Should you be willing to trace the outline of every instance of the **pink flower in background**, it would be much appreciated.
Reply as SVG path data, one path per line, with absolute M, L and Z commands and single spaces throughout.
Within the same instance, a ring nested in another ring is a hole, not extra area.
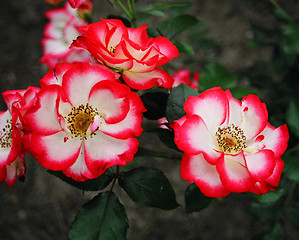
M 187 85 L 196 90 L 198 90 L 198 83 L 200 75 L 198 72 L 194 73 L 191 79 L 191 74 L 189 70 L 184 69 L 180 69 L 179 71 L 172 74 L 173 80 L 174 78 L 173 88 L 183 83 Z
M 282 171 L 285 163 L 280 158 L 287 146 L 288 137 L 288 130 L 285 124 L 276 129 L 268 123 L 268 115 L 265 104 L 260 101 L 256 96 L 252 95 L 245 96 L 242 101 L 233 98 L 229 90 L 224 91 L 219 88 L 212 88 L 202 93 L 197 97 L 189 97 L 185 103 L 184 108 L 186 115 L 180 119 L 174 122 L 175 140 L 176 144 L 184 153 L 181 165 L 181 174 L 184 179 L 195 183 L 207 197 L 222 197 L 227 195 L 232 192 L 253 192 L 259 194 L 264 194 L 270 190 L 274 190 L 278 185 Z
M 77 8 L 84 4 L 88 4 L 91 3 L 92 0 L 68 0 L 68 1 L 70 4 L 72 8 Z
M 68 62 L 72 63 L 77 62 L 88 62 L 90 58 L 90 54 L 83 49 L 79 49 L 74 47 L 70 48 L 71 43 L 79 36 L 78 28 L 88 24 L 87 22 L 79 18 L 76 9 L 72 9 L 67 3 L 64 8 L 62 8 L 51 10 L 46 13 L 46 17 L 49 19 L 49 23 L 45 26 L 44 37 L 41 42 L 43 49 L 43 56 L 40 61 L 45 64 L 50 68 L 54 68 L 58 62 Z
M 64 1 L 62 0 L 45 0 L 46 3 L 50 5 L 57 6 Z
M 17 178 L 21 178 L 24 174 L 25 170 L 24 160 L 25 150 L 22 145 L 23 125 L 23 116 L 29 109 L 35 105 L 36 99 L 36 95 L 40 88 L 30 87 L 25 90 L 13 90 L 2 93 L 4 99 L 7 105 L 8 110 L 0 113 L 0 182 L 5 180 L 8 187 L 12 186 L 15 182 Z
M 79 63 L 75 64 L 58 64 L 54 76 L 51 70 L 41 81 L 41 90 L 38 95 L 37 105 L 26 114 L 25 119 L 26 125 L 32 132 L 26 136 L 27 142 L 30 142 L 30 153 L 46 168 L 57 171 L 62 171 L 67 176 L 79 181 L 98 177 L 108 168 L 114 165 L 124 165 L 132 159 L 138 148 L 138 141 L 134 136 L 140 135 L 142 131 L 141 125 L 143 114 L 145 110 L 140 98 L 125 85 L 118 81 L 119 74 L 102 65 L 96 65 L 92 66 L 87 63 Z
M 135 29 L 133 28 L 127 28 L 120 20 L 112 19 L 104 19 L 100 22 L 91 24 L 81 28 L 80 30 L 83 34 L 74 42 L 73 46 L 81 47 L 88 50 L 94 58 L 98 60 L 102 64 L 106 65 L 122 73 L 123 80 L 131 87 L 135 89 L 149 89 L 155 85 L 167 88 L 171 87 L 173 83 L 172 77 L 165 71 L 159 68 L 158 68 L 179 55 L 177 48 L 167 39 L 163 37 L 152 38 L 148 38 L 146 30 L 147 26 L 144 25 Z

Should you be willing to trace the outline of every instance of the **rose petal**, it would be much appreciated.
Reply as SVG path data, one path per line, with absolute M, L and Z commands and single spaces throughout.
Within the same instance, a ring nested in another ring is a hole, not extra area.
M 272 173 L 276 163 L 275 159 L 274 154 L 271 150 L 262 150 L 254 154 L 246 155 L 245 156 L 246 166 L 250 174 L 256 181 L 260 181 L 264 180 L 269 177 Z
M 202 192 L 202 193 L 208 197 L 222 197 L 226 196 L 231 192 L 225 188 L 220 180 L 218 172 L 216 170 L 216 166 L 209 164 L 204 158 L 203 154 L 196 155 L 192 155 L 184 154 L 182 159 L 181 166 L 181 175 L 184 180 L 188 180 L 190 183 L 195 182 Z
M 79 138 L 73 138 L 69 137 L 65 142 L 66 132 L 61 131 L 54 134 L 46 136 L 39 135 L 32 132 L 31 138 L 31 142 L 33 150 L 37 155 L 35 156 L 42 166 L 51 170 L 57 171 L 61 171 L 66 169 L 73 165 L 78 157 L 80 150 L 82 142 Z
M 206 160 L 211 164 L 215 164 L 217 160 L 220 155 L 221 154 L 215 151 L 217 147 L 216 137 L 211 134 L 208 129 L 203 120 L 197 115 L 192 116 L 187 118 L 183 125 L 179 129 L 179 133 L 175 130 L 175 135 L 179 134 L 179 138 L 177 137 L 175 138 L 177 146 L 182 150 L 189 154 L 196 154 L 203 153 Z
M 132 136 L 139 136 L 143 130 L 141 127 L 141 125 L 143 118 L 143 112 L 146 111 L 140 98 L 136 93 L 132 92 L 126 96 L 128 97 L 130 105 L 129 108 L 130 109 L 126 116 L 123 120 L 119 122 L 114 124 L 110 124 L 104 123 L 101 125 L 100 130 L 104 133 L 110 136 L 121 139 L 125 139 Z
M 276 158 L 281 156 L 283 154 L 287 147 L 287 143 L 289 138 L 288 128 L 287 128 L 286 124 L 283 125 L 277 128 L 274 127 L 268 123 L 264 130 L 259 134 L 259 136 L 263 136 L 263 140 L 259 143 L 263 144 L 265 149 L 271 149 L 274 153 Z
M 90 92 L 93 86 L 97 83 L 101 81 L 106 80 L 115 81 L 116 76 L 114 72 L 106 67 L 101 65 L 97 65 L 93 66 L 87 63 L 77 63 L 64 74 L 62 83 L 62 87 L 69 101 L 73 106 L 77 107 L 83 104 L 84 106 L 88 101 Z
M 243 98 L 242 103 L 242 109 L 243 113 L 242 120 L 240 126 L 243 130 L 248 141 L 249 140 L 253 138 L 259 134 L 266 126 L 267 125 L 268 115 L 265 104 L 261 102 L 257 96 L 253 95 L 248 95 Z
M 254 183 L 254 182 L 248 171 L 245 166 L 240 163 L 244 162 L 244 157 L 243 153 L 241 153 L 235 156 L 223 154 L 222 155 L 219 159 L 216 166 L 221 180 L 224 186 L 229 190 L 233 192 L 243 192 L 247 191 L 251 188 Z
M 68 177 L 70 177 L 76 181 L 84 181 L 88 179 L 93 179 L 99 176 L 98 174 L 96 175 L 94 174 L 87 168 L 85 160 L 84 151 L 84 147 L 85 146 L 81 145 L 80 153 L 75 163 L 71 166 L 62 172 Z
M 127 71 L 124 71 L 122 76 L 125 82 L 131 87 L 135 89 L 142 90 L 148 89 L 154 86 L 155 84 L 160 87 L 169 88 L 172 86 L 174 80 L 173 79 L 168 73 L 161 69 L 156 68 L 156 69 L 150 72 L 139 73 Z
M 101 132 L 97 131 L 95 135 L 91 138 L 89 138 L 84 142 L 85 150 L 86 163 L 89 169 L 96 174 L 100 174 L 104 172 L 108 168 L 114 165 L 124 165 L 128 162 L 131 161 L 138 148 L 138 141 L 134 138 L 129 138 L 124 140 L 115 138 L 108 136 Z
M 129 88 L 125 85 L 120 83 L 108 81 L 101 81 L 94 86 L 91 90 L 88 102 L 92 106 L 98 110 L 100 114 L 104 116 L 106 123 L 111 124 L 119 122 L 125 118 L 128 113 L 130 105 L 127 95 L 131 92 Z
M 228 115 L 229 107 L 225 92 L 219 88 L 212 88 L 200 94 L 196 97 L 192 96 L 188 98 L 184 105 L 184 109 L 187 115 L 191 115 L 195 114 L 201 117 L 209 130 L 214 135 L 217 131 L 219 126 L 223 124 L 226 120 Z
M 36 104 L 33 108 L 28 110 L 24 117 L 25 126 L 27 130 L 28 129 L 47 135 L 55 133 L 61 130 L 61 128 L 57 119 L 57 109 L 56 103 L 59 98 L 59 94 L 62 88 L 58 85 L 49 85 L 41 90 L 37 95 L 37 100 Z

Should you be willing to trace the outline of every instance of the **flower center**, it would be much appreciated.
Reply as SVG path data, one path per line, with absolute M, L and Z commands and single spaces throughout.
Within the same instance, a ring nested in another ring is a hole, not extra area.
M 246 136 L 244 135 L 244 131 L 240 128 L 233 124 L 230 126 L 221 128 L 219 127 L 217 132 L 216 133 L 217 141 L 220 148 L 224 153 L 235 154 L 241 152 L 245 147 L 246 149 Z
M 78 135 L 82 141 L 83 137 L 85 140 L 87 135 L 87 129 L 88 131 L 90 125 L 94 120 L 95 116 L 99 114 L 97 110 L 97 109 L 92 108 L 88 103 L 84 106 L 82 103 L 79 107 L 73 107 L 71 112 L 68 115 L 66 119 L 68 126 L 67 126 L 70 131 L 72 135 L 72 137 L 78 137 Z M 94 130 L 93 132 L 89 133 L 91 137 L 96 134 Z
M 115 54 L 115 50 L 117 46 L 117 45 L 114 47 L 110 46 L 109 50 L 112 55 L 114 56 Z
M 12 143 L 12 120 L 7 118 L 6 123 L 2 130 L 0 130 L 0 148 L 10 148 Z

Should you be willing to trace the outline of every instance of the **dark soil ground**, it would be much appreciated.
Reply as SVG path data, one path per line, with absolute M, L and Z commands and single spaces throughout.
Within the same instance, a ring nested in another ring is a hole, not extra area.
M 24 183 L 18 182 L 10 188 L 6 187 L 5 183 L 0 184 L 0 240 L 46 240 L 50 239 L 61 240 L 67 239 L 69 228 L 74 216 L 82 204 L 93 197 L 94 193 L 83 193 L 46 172 L 32 156 L 26 155 L 26 179 Z M 245 194 L 233 194 L 223 199 L 213 201 L 209 207 L 201 212 L 187 215 L 182 206 L 172 211 L 166 211 L 136 206 L 125 194 L 122 190 L 116 188 L 116 192 L 126 209 L 130 224 L 127 236 L 129 240 L 169 239 L 174 240 L 188 240 L 211 239 L 215 240 L 250 239 L 260 230 L 261 225 L 250 215 L 249 210 L 250 197 Z M 29 85 L 38 87 L 38 81 L 47 72 L 47 68 L 41 65 L 39 60 L 42 55 L 40 41 L 45 23 L 44 13 L 48 9 L 42 0 L 0 0 L 0 91 L 15 89 L 26 89 Z M 243 68 L 250 65 L 257 59 L 265 59 L 269 57 L 268 50 L 254 50 L 248 47 L 248 40 L 251 36 L 250 27 L 250 21 L 267 26 L 273 24 L 267 12 L 271 6 L 265 1 L 261 1 L 256 5 L 250 5 L 246 0 L 210 0 L 201 2 L 194 11 L 198 17 L 203 18 L 211 32 L 210 36 L 220 42 L 220 51 L 207 53 L 231 70 Z M 174 187 L 177 195 L 177 201 L 184 207 L 184 190 L 188 184 L 181 179 L 179 162 L 155 158 L 145 158 L 143 163 L 160 168 L 167 176 Z M 105 18 L 108 13 L 118 13 L 103 0 L 94 0 L 97 19 Z M 141 137 L 141 142 L 149 147 L 156 146 L 159 140 L 150 135 Z M 293 4 L 297 1 L 283 1 L 286 10 L 293 12 Z M 299 239 L 298 232 L 290 231 L 285 239 Z M 0 110 L 6 110 L 3 100 L 0 99 Z M 143 1 L 139 0 L 137 4 L 142 5 Z M 180 58 L 176 62 L 180 67 Z

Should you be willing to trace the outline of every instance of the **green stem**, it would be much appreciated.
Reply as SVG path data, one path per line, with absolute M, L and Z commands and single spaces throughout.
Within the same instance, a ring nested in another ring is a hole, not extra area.
M 269 0 L 269 1 L 273 6 L 274 4 L 274 7 L 278 9 L 282 9 L 282 7 L 274 0 Z
M 139 148 L 139 149 L 137 153 L 137 157 L 138 155 L 145 156 L 143 155 L 150 156 L 164 158 L 168 159 L 179 160 L 182 158 L 182 155 L 175 154 L 171 154 L 162 152 L 158 152 L 147 149 L 140 147 Z
M 112 184 L 109 191 L 111 193 L 115 185 L 115 183 L 119 176 L 119 168 L 120 168 L 117 164 L 116 169 L 116 171 L 115 176 L 113 180 Z
M 120 0 L 116 0 L 116 2 L 123 11 L 127 16 L 131 21 L 132 19 L 132 18 L 131 14 L 121 2 Z
M 135 0 L 127 0 L 127 4 L 129 8 L 130 12 L 131 20 L 132 23 L 135 28 L 137 27 L 136 19 L 135 6 Z
M 287 154 L 290 154 L 291 153 L 299 150 L 299 144 L 297 145 L 296 146 L 292 148 L 287 150 Z

